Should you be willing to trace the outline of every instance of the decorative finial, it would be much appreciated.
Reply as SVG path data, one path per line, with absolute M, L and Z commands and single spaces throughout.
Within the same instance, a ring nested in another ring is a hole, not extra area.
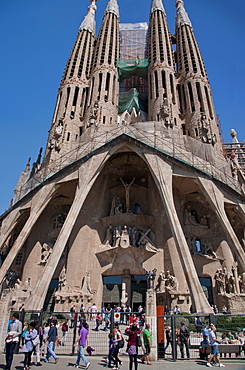
M 151 10 L 151 14 L 157 10 L 161 10 L 166 16 L 166 13 L 163 5 L 162 0 L 152 0 Z
M 86 30 L 90 31 L 94 36 L 96 31 L 95 20 L 95 13 L 97 9 L 95 2 L 100 0 L 88 0 L 92 3 L 91 4 L 88 8 L 88 12 L 80 26 L 79 30 Z
M 118 5 L 117 0 L 109 0 L 109 1 L 106 8 L 105 13 L 106 14 L 110 12 L 110 13 L 114 13 L 119 19 L 119 9 Z
M 182 0 L 176 0 L 177 15 L 176 18 L 176 27 L 179 27 L 185 25 L 189 25 L 191 28 L 192 26 L 192 25 L 187 13 L 184 7 L 184 1 Z

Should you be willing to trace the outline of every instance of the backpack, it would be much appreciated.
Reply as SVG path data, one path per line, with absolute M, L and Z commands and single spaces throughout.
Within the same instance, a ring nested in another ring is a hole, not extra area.
M 123 348 L 124 346 L 124 339 L 122 335 L 121 334 L 121 339 L 122 340 L 118 341 L 118 346 L 119 348 Z

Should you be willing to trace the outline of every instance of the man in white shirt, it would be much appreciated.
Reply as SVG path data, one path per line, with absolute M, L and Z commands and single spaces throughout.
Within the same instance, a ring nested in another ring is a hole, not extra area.
M 211 361 L 215 360 L 218 362 L 218 366 L 221 367 L 226 367 L 220 361 L 220 357 L 218 345 L 219 343 L 218 339 L 216 337 L 215 331 L 217 330 L 214 324 L 210 324 L 209 338 L 209 339 L 211 346 L 211 352 L 210 357 L 206 365 L 206 366 L 211 367 L 212 367 Z
M 6 365 L 5 370 L 10 370 L 12 364 L 14 351 L 16 345 L 19 341 L 19 337 L 22 333 L 22 324 L 19 320 L 19 314 L 15 312 L 12 316 L 10 321 L 8 325 L 8 333 L 5 339 L 6 343 Z

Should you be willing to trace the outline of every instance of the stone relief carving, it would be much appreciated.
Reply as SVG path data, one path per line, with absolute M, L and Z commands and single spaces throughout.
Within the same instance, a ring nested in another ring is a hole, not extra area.
M 59 281 L 58 290 L 61 291 L 65 289 L 66 285 L 66 269 L 64 265 L 59 276 Z
M 67 285 L 66 276 L 66 272 L 65 267 L 63 267 L 59 279 L 59 289 L 55 294 L 55 300 L 56 304 L 68 305 L 73 302 L 73 303 L 77 303 L 82 302 L 86 299 L 86 302 L 90 302 L 93 298 L 93 296 L 96 292 L 96 290 L 92 290 L 91 287 L 91 277 L 89 272 L 86 272 L 84 277 L 82 280 L 81 289 L 75 288 L 71 288 L 68 283 Z
M 170 294 L 176 294 L 178 293 L 179 285 L 177 278 L 168 271 L 166 273 L 163 271 L 161 271 L 158 278 L 158 282 L 156 287 L 156 291 L 159 293 L 163 293 L 167 292 Z
M 105 246 L 118 247 L 126 248 L 130 246 L 135 247 L 146 250 L 151 251 L 157 252 L 158 250 L 154 243 L 155 236 L 151 229 L 138 229 L 135 227 L 131 228 L 126 225 L 122 226 L 118 225 L 114 230 L 111 224 L 107 229 L 104 241 L 101 247 Z
M 126 209 L 126 213 L 129 213 L 130 211 L 130 198 L 129 196 L 130 188 L 132 185 L 135 179 L 134 177 L 133 180 L 129 183 L 125 182 L 121 177 L 120 179 L 125 189 L 125 193 Z
M 196 211 L 192 209 L 190 205 L 189 205 L 185 208 L 185 212 L 184 219 L 185 225 L 189 225 L 198 226 L 204 228 L 209 228 L 209 224 L 208 219 L 209 221 L 210 215 L 209 214 L 205 215 L 200 218 L 200 221 L 198 221 L 198 216 Z
M 96 126 L 97 127 L 99 123 L 99 112 L 100 108 L 98 102 L 99 101 L 95 101 L 94 105 L 91 111 L 87 125 L 87 127 L 94 126 Z
M 121 307 L 125 307 L 128 300 L 128 295 L 126 291 L 126 283 L 124 282 L 122 282 L 122 286 L 121 301 Z
M 86 272 L 85 277 L 84 277 L 82 286 L 81 293 L 85 295 L 91 295 L 95 293 L 95 291 L 92 291 L 91 286 L 91 278 L 90 273 Z
M 49 242 L 45 243 L 44 243 L 41 248 L 41 253 L 40 262 L 39 260 L 38 265 L 46 265 L 47 262 L 52 252 L 53 246 L 53 244 Z
M 160 113 L 161 117 L 164 121 L 166 127 L 173 127 L 173 123 L 171 117 L 170 118 L 171 112 L 171 111 L 168 104 L 168 99 L 165 97 L 164 96 L 163 103 L 163 104 L 160 110 Z
M 149 271 L 145 270 L 145 274 L 147 281 L 147 289 L 154 289 L 154 282 L 156 277 L 156 273 L 157 269 L 155 268 L 151 271 Z
M 54 216 L 52 219 L 52 225 L 53 229 L 61 229 L 64 223 L 67 216 L 67 213 L 66 213 L 62 212 L 64 213 L 59 213 L 59 214 Z
M 51 138 L 48 143 L 48 147 L 50 150 L 54 149 L 57 151 L 59 151 L 61 147 L 61 142 L 60 140 L 64 130 L 64 124 L 62 119 L 60 119 L 57 126 L 55 127 L 54 132 Z
M 217 258 L 217 256 L 215 252 L 211 241 L 208 240 L 204 241 L 201 242 L 200 240 L 193 236 L 188 236 L 186 239 L 188 244 L 191 255 L 195 257 L 200 257 L 213 258 Z M 198 250 L 197 246 L 197 242 L 199 242 L 200 246 L 200 250 Z
M 238 277 L 237 268 L 237 263 L 235 262 L 232 267 L 232 269 L 230 275 L 226 268 L 220 269 L 217 270 L 215 274 L 214 278 L 216 282 L 217 289 L 219 294 L 224 295 L 231 294 L 238 295 L 245 292 L 245 273 L 244 273 L 239 276 Z

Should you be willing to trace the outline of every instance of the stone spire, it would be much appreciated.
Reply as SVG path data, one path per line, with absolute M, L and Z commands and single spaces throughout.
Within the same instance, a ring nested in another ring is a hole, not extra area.
M 192 25 L 187 13 L 184 7 L 184 3 L 183 0 L 176 0 L 177 15 L 176 16 L 176 28 L 177 28 L 184 25 L 189 25 L 191 28 L 192 26 Z
M 151 10 L 151 14 L 152 13 L 157 10 L 158 10 L 162 11 L 166 16 L 166 13 L 163 5 L 162 0 L 152 0 Z
M 83 21 L 79 29 L 80 31 L 84 29 L 90 31 L 94 36 L 96 31 L 95 13 L 97 8 L 95 2 L 95 0 L 91 0 L 91 4 L 88 8 L 88 12 Z
M 114 13 L 119 19 L 119 9 L 118 5 L 117 0 L 109 0 L 109 1 L 106 8 L 105 13 L 105 14 L 110 13 Z

